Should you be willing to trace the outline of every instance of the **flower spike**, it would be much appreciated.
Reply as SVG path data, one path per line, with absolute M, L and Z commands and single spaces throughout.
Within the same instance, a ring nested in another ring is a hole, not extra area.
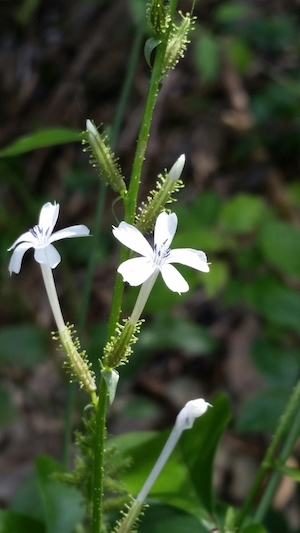
M 145 233 L 149 233 L 153 231 L 157 217 L 166 207 L 166 205 L 176 201 L 172 194 L 179 192 L 179 191 L 184 185 L 181 179 L 181 176 L 185 162 L 185 156 L 183 153 L 177 160 L 169 171 L 159 175 L 156 184 L 156 188 L 150 192 L 147 198 L 147 202 L 143 202 L 136 217 L 135 226 L 136 228 Z

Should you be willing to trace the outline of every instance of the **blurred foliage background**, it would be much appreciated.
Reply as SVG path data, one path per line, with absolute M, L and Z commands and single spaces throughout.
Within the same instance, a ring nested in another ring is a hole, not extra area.
M 180 222 L 174 245 L 204 249 L 212 265 L 209 276 L 181 268 L 190 285 L 190 292 L 181 296 L 171 293 L 158 281 L 146 308 L 147 321 L 130 364 L 122 372 L 119 394 L 110 412 L 109 430 L 115 434 L 134 429 L 161 428 L 171 424 L 177 411 L 189 399 L 225 391 L 232 401 L 233 419 L 217 462 L 216 487 L 225 499 L 238 504 L 244 496 L 255 469 L 299 373 L 300 353 L 300 158 L 300 70 L 299 3 L 295 0 L 246 0 L 241 2 L 205 0 L 196 1 L 195 14 L 198 18 L 190 46 L 184 59 L 162 85 L 152 127 L 143 174 L 140 201 L 154 185 L 157 174 L 174 163 L 179 155 L 185 152 L 187 161 L 183 176 L 186 185 L 173 208 Z M 48 334 L 54 328 L 39 269 L 28 252 L 20 274 L 9 279 L 7 249 L 20 234 L 36 223 L 40 207 L 49 200 L 61 203 L 59 227 L 83 222 L 93 230 L 95 211 L 100 202 L 101 234 L 94 251 L 92 239 L 64 242 L 59 248 L 64 259 L 54 274 L 66 320 L 77 323 L 82 309 L 82 295 L 89 254 L 93 252 L 95 269 L 87 316 L 81 318 L 82 342 L 96 366 L 103 347 L 116 268 L 118 244 L 111 237 L 111 226 L 123 217 L 112 192 L 105 190 L 82 149 L 78 133 L 84 129 L 86 117 L 116 134 L 115 149 L 125 176 L 129 176 L 149 78 L 149 69 L 143 54 L 143 44 L 150 35 L 144 19 L 144 0 L 32 0 L 0 1 L 0 222 L 1 226 L 0 383 L 0 439 L 1 445 L 0 504 L 5 507 L 15 497 L 22 480 L 32 472 L 35 455 L 45 452 L 61 460 L 65 409 L 69 394 L 61 357 Z M 273 506 L 285 511 L 280 532 L 296 530 L 300 525 L 297 503 L 300 499 L 293 483 L 279 492 Z M 134 66 L 132 82 L 124 110 L 120 110 L 120 99 L 129 63 Z M 127 290 L 123 313 L 130 312 L 138 291 Z M 80 411 L 75 405 L 72 423 L 80 426 Z M 190 1 L 178 2 L 182 11 L 190 10 Z M 78 393 L 76 403 L 81 409 L 86 399 Z

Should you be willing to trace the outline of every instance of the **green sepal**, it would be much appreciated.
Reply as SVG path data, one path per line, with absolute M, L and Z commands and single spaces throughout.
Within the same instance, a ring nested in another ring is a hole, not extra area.
M 111 338 L 107 343 L 104 349 L 103 368 L 113 369 L 128 362 L 128 358 L 132 352 L 131 346 L 136 343 L 138 339 L 136 335 L 139 333 L 142 321 L 139 321 L 135 324 L 131 323 L 129 318 L 122 324 L 117 324 L 116 335 L 111 337 Z
M 105 381 L 107 385 L 108 391 L 109 402 L 110 406 L 113 403 L 115 396 L 118 383 L 119 379 L 119 373 L 115 370 L 107 369 L 103 369 L 102 371 L 101 369 L 101 374 Z
M 167 179 L 169 175 L 165 170 L 165 175 L 159 174 L 156 184 L 156 188 L 149 193 L 146 202 L 142 202 L 142 204 L 139 208 L 139 212 L 136 217 L 135 225 L 141 232 L 148 233 L 152 232 L 158 215 L 165 209 L 165 205 L 176 201 L 176 199 L 171 196 L 185 186 L 181 179 L 175 181 Z
M 81 349 L 79 338 L 76 335 L 76 331 L 73 324 L 67 324 L 64 330 L 57 332 L 52 332 L 53 339 L 59 342 L 61 348 L 65 351 L 68 358 L 65 365 L 70 372 L 72 379 L 79 381 L 80 387 L 84 388 L 95 400 L 96 385 L 94 372 L 91 369 L 91 363 L 88 358 L 86 351 Z

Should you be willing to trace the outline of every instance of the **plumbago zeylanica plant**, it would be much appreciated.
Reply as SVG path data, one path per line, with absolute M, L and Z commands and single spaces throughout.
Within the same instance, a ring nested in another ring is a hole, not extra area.
M 77 381 L 88 396 L 88 405 L 83 415 L 84 430 L 76 434 L 78 451 L 73 472 L 57 471 L 51 482 L 75 485 L 84 497 L 86 514 L 76 526 L 63 520 L 58 524 L 52 510 L 61 507 L 61 491 L 47 488 L 43 493 L 43 500 L 49 503 L 46 514 L 46 532 L 51 533 L 81 531 L 126 533 L 139 528 L 139 518 L 143 513 L 149 490 L 156 500 L 170 506 L 174 520 L 168 523 L 172 530 L 178 523 L 180 531 L 205 533 L 211 531 L 262 533 L 266 531 L 261 524 L 272 497 L 277 481 L 271 476 L 263 497 L 254 514 L 250 512 L 266 472 L 276 467 L 275 456 L 279 444 L 286 433 L 300 395 L 299 384 L 295 389 L 245 502 L 241 510 L 216 505 L 212 489 L 212 464 L 218 441 L 229 419 L 228 403 L 225 397 L 212 399 L 213 408 L 202 398 L 189 401 L 180 412 L 155 464 L 143 486 L 137 487 L 125 473 L 152 461 L 152 454 L 162 442 L 160 436 L 144 440 L 139 434 L 135 447 L 128 447 L 122 438 L 109 439 L 106 434 L 106 413 L 108 405 L 114 401 L 119 377 L 117 367 L 128 363 L 143 324 L 142 313 L 157 277 L 161 275 L 168 289 L 179 294 L 188 291 L 189 285 L 173 264 L 181 264 L 205 273 L 210 271 L 205 253 L 191 248 L 170 249 L 177 227 L 177 215 L 167 209 L 182 186 L 181 176 L 186 158 L 182 154 L 170 170 L 159 176 L 154 190 L 150 192 L 147 201 L 137 208 L 137 202 L 142 170 L 153 112 L 159 90 L 164 78 L 184 54 L 194 22 L 192 14 L 176 13 L 177 0 L 152 0 L 148 6 L 148 20 L 153 33 L 145 48 L 148 60 L 152 51 L 155 56 L 130 179 L 126 182 L 105 134 L 101 134 L 91 120 L 87 120 L 84 142 L 91 152 L 91 163 L 99 169 L 101 176 L 123 202 L 124 220 L 112 229 L 113 235 L 121 244 L 108 328 L 108 337 L 99 361 L 101 372 L 100 384 L 96 382 L 88 355 L 81 347 L 73 326 L 65 322 L 56 291 L 53 270 L 59 265 L 61 258 L 53 243 L 64 238 L 89 237 L 90 231 L 85 225 L 76 225 L 54 232 L 59 213 L 59 204 L 48 202 L 41 209 L 38 224 L 18 238 L 9 250 L 13 250 L 9 265 L 9 272 L 19 274 L 24 253 L 33 247 L 35 260 L 40 264 L 45 286 L 58 331 L 54 337 L 67 355 L 67 362 L 73 381 Z M 123 320 L 121 315 L 124 283 L 141 287 L 131 315 Z M 165 468 L 167 473 L 164 481 L 155 494 L 152 487 L 180 437 L 181 458 L 176 454 L 173 465 Z M 153 514 L 147 529 L 147 520 L 151 505 L 140 525 L 142 531 L 156 531 Z M 290 431 L 284 454 L 290 451 L 297 435 L 295 431 Z M 144 235 L 154 232 L 152 247 Z M 133 497 L 128 494 L 127 487 L 132 489 Z M 133 455 L 135 464 L 127 462 Z M 192 429 L 188 434 L 182 434 L 185 429 Z M 132 251 L 139 255 L 132 258 Z

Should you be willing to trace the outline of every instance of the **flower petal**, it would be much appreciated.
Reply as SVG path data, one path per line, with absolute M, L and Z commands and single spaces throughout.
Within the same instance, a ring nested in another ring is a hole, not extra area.
M 207 262 L 207 258 L 204 252 L 188 248 L 184 248 L 178 249 L 171 250 L 163 262 L 168 263 L 179 263 L 190 267 L 203 272 L 209 272 L 209 266 Z
M 50 243 L 60 240 L 60 239 L 76 237 L 88 236 L 90 234 L 90 230 L 84 225 L 75 225 L 60 230 L 51 235 L 50 239 L 49 240 Z
M 161 273 L 164 281 L 169 289 L 174 292 L 178 292 L 180 294 L 188 291 L 189 287 L 188 283 L 186 281 L 176 268 L 169 264 L 164 263 L 161 268 Z
M 32 247 L 32 243 L 25 242 L 20 244 L 19 244 L 15 250 L 14 251 L 10 259 L 9 265 L 8 268 L 11 275 L 13 272 L 17 274 L 20 272 L 22 260 L 24 255 L 26 251 Z
M 43 231 L 44 234 L 50 237 L 58 218 L 60 205 L 55 203 L 53 205 L 51 202 L 47 202 L 41 209 L 39 220 L 39 226 Z
M 18 238 L 8 250 L 9 251 L 10 251 L 14 248 L 21 243 L 25 242 L 30 244 L 30 246 L 35 247 L 37 244 L 37 240 L 32 233 L 33 232 L 27 231 Z
M 131 225 L 123 221 L 119 225 L 116 229 L 114 226 L 112 231 L 115 237 L 124 245 L 134 251 L 151 260 L 153 256 L 153 251 L 150 245 L 146 239 L 138 229 Z
M 34 254 L 34 259 L 39 263 L 44 264 L 49 266 L 53 269 L 59 264 L 61 260 L 61 256 L 52 244 L 42 247 L 36 248 Z
M 174 213 L 169 214 L 165 212 L 160 213 L 156 221 L 154 233 L 154 242 L 158 250 L 168 249 L 173 239 L 176 232 L 178 220 L 176 214 Z
M 155 264 L 144 257 L 140 257 L 136 258 L 130 259 L 124 262 L 119 266 L 117 270 L 122 276 L 124 282 L 128 282 L 132 286 L 136 286 L 140 285 L 146 281 L 154 272 L 157 268 Z

